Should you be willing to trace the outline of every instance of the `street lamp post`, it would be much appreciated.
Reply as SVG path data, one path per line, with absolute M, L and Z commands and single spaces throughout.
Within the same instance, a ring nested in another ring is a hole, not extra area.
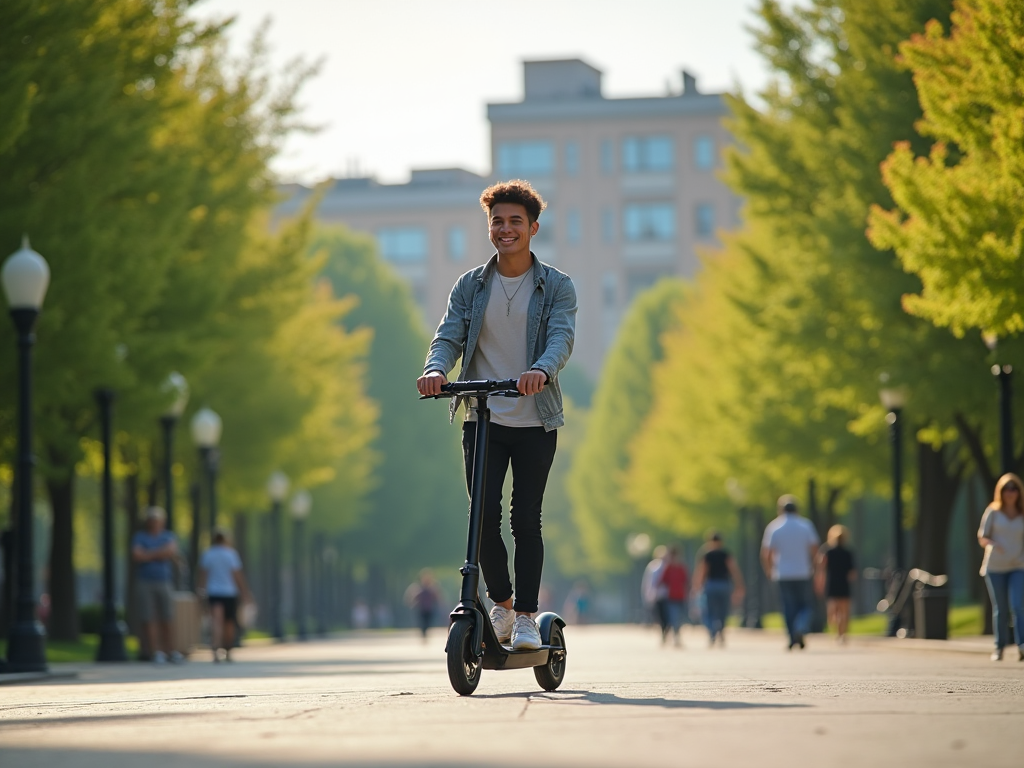
M 1012 366 L 1008 364 L 1000 365 L 997 361 L 991 368 L 991 373 L 998 379 L 1000 394 L 1000 454 L 1001 474 L 1009 473 L 1014 471 L 1014 457 L 1012 411 Z M 995 334 L 985 333 L 982 338 L 990 351 L 995 354 L 997 350 L 998 338 Z
M 176 424 L 183 414 L 188 402 L 189 392 L 187 381 L 180 373 L 172 372 L 165 381 L 161 388 L 164 393 L 170 396 L 171 401 L 164 413 L 160 418 L 160 422 L 162 429 L 164 449 L 164 463 L 163 467 L 165 495 L 166 529 L 174 533 L 173 451 L 174 431 Z
M 293 580 L 294 608 L 297 639 L 302 640 L 307 640 L 305 595 L 303 574 L 304 532 L 304 523 L 309 514 L 312 504 L 311 494 L 304 489 L 297 492 L 292 499 L 290 509 L 294 521 L 293 538 Z
M 16 330 L 19 353 L 19 403 L 16 476 L 15 481 L 17 562 L 16 567 L 16 596 L 15 615 L 8 637 L 6 670 L 10 672 L 46 671 L 45 644 L 45 631 L 36 617 L 33 557 L 33 469 L 35 462 L 32 450 L 31 352 L 35 342 L 34 326 L 44 300 L 50 277 L 49 268 L 44 258 L 31 249 L 26 236 L 21 247 L 4 262 L 0 276 L 12 319 Z
M 280 537 L 281 525 L 280 520 L 282 504 L 289 491 L 290 481 L 286 474 L 280 471 L 274 471 L 268 480 L 267 491 L 272 503 L 269 520 L 269 538 L 271 542 L 270 555 L 268 566 L 270 572 L 269 591 L 272 636 L 278 641 L 282 641 L 284 637 L 281 612 L 281 600 L 282 596 L 281 581 L 281 558 Z
M 114 529 L 112 502 L 113 496 L 111 466 L 112 409 L 115 393 L 110 388 L 101 388 L 94 393 L 100 413 L 103 454 L 102 501 L 103 530 L 102 535 L 103 559 L 103 611 L 99 645 L 96 658 L 97 662 L 119 662 L 128 661 L 125 640 L 126 631 L 123 623 L 117 617 L 114 596 Z
M 902 481 L 902 427 L 901 414 L 906 401 L 906 392 L 900 388 L 884 386 L 879 391 L 880 400 L 887 413 L 886 420 L 889 426 L 892 449 L 893 534 L 892 542 L 893 550 L 893 578 L 894 582 L 902 578 L 905 571 L 903 532 L 903 508 L 901 491 Z M 888 631 L 888 636 L 896 636 L 901 624 L 899 615 L 895 612 L 891 615 Z M 888 377 L 883 374 L 883 383 L 888 382 Z
M 198 448 L 201 466 L 206 475 L 208 496 L 209 519 L 211 534 L 216 526 L 217 511 L 216 478 L 219 455 L 217 450 L 222 430 L 222 423 L 220 417 L 211 409 L 204 407 L 193 416 L 191 423 L 192 438 Z

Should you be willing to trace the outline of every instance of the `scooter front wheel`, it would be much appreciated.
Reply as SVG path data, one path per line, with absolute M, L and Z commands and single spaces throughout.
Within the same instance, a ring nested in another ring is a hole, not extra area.
M 481 669 L 481 659 L 475 656 L 472 648 L 473 624 L 469 619 L 460 619 L 453 622 L 449 631 L 447 650 L 447 665 L 449 680 L 454 690 L 460 695 L 471 695 L 476 689 L 480 681 Z
M 561 684 L 565 676 L 566 653 L 563 629 L 557 624 L 553 624 L 551 631 L 550 639 L 547 644 L 551 646 L 548 661 L 545 665 L 534 667 L 535 678 L 540 686 L 547 691 L 555 691 Z

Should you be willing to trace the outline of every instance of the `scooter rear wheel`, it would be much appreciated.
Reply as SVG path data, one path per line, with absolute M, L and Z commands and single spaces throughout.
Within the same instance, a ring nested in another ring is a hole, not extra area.
M 460 695 L 471 695 L 476 689 L 480 681 L 481 667 L 481 659 L 475 656 L 472 649 L 473 623 L 467 619 L 455 620 L 450 627 L 447 648 L 447 666 L 450 683 L 455 691 Z
M 553 691 L 559 687 L 564 679 L 566 659 L 565 643 L 562 628 L 555 623 L 551 630 L 551 635 L 548 643 L 552 648 L 546 665 L 534 667 L 535 677 L 538 683 L 544 690 Z

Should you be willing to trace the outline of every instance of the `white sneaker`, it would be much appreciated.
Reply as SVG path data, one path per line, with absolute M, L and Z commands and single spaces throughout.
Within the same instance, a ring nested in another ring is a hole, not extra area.
M 535 622 L 530 616 L 517 614 L 512 632 L 512 646 L 513 650 L 528 650 L 540 648 L 542 644 L 538 628 Z
M 159 665 L 165 664 L 167 661 L 167 655 L 162 651 L 158 651 L 160 650 L 154 652 L 152 660 L 154 664 Z
M 515 618 L 515 612 L 498 605 L 494 605 L 491 610 L 489 616 L 499 643 L 507 643 L 511 638 L 513 631 L 513 625 Z

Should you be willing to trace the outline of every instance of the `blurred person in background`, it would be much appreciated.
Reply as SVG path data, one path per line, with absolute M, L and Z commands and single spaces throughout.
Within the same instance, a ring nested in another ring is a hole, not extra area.
M 844 525 L 833 525 L 828 532 L 826 543 L 819 551 L 816 560 L 815 588 L 818 595 L 825 598 L 829 624 L 836 629 L 838 642 L 845 644 L 850 615 L 851 584 L 857 578 L 853 552 L 846 546 L 849 540 L 849 532 Z
M 220 662 L 222 649 L 224 661 L 231 661 L 231 650 L 234 646 L 239 600 L 249 600 L 249 590 L 243 573 L 241 559 L 237 551 L 229 545 L 226 532 L 219 528 L 214 533 L 213 544 L 201 555 L 196 594 L 206 597 L 211 616 L 211 648 L 214 662 Z
M 1013 614 L 1015 640 L 1018 650 L 1018 660 L 1024 662 L 1024 503 L 1020 478 L 1011 472 L 1001 476 L 995 487 L 994 498 L 983 514 L 978 532 L 978 542 L 986 550 L 980 572 L 985 579 L 992 605 L 995 649 L 990 658 L 994 661 L 1002 660 L 1004 647 L 1009 644 L 1009 614 Z
M 665 560 L 665 564 L 660 577 L 661 582 L 665 589 L 667 612 L 667 623 L 672 632 L 674 646 L 682 647 L 680 632 L 681 627 L 686 611 L 687 593 L 689 578 L 689 574 L 685 566 L 679 558 L 678 549 L 673 546 L 668 548 Z M 663 644 L 667 639 L 667 630 L 663 627 Z
M 418 579 L 407 588 L 403 601 L 413 610 L 424 642 L 426 641 L 428 629 L 434 624 L 436 611 L 440 600 L 440 595 L 436 580 L 430 568 L 425 568 L 420 571 Z
M 779 497 L 777 504 L 777 517 L 765 529 L 761 549 L 761 560 L 764 570 L 777 585 L 785 623 L 789 637 L 789 650 L 796 646 L 805 649 L 805 636 L 810 628 L 813 607 L 812 578 L 820 539 L 813 525 L 799 514 L 795 497 L 788 494 Z
M 641 598 L 648 615 L 653 617 L 657 622 L 661 631 L 662 643 L 667 638 L 669 623 L 667 600 L 668 595 L 667 588 L 662 582 L 661 578 L 666 562 L 668 547 L 664 545 L 657 545 L 652 552 L 652 559 L 646 567 L 641 582 Z
M 692 595 L 701 599 L 703 608 L 703 621 L 709 632 L 709 646 L 714 646 L 716 639 L 723 647 L 725 642 L 724 632 L 731 605 L 742 600 L 745 588 L 743 577 L 732 556 L 723 546 L 721 534 L 713 530 L 708 532 L 705 544 L 697 554 Z
M 131 549 L 132 559 L 137 567 L 137 579 L 136 588 L 139 605 L 139 616 L 153 662 L 160 665 L 170 660 L 177 664 L 183 660 L 182 654 L 174 648 L 173 627 L 173 598 L 172 594 L 173 562 L 179 554 L 175 534 L 165 529 L 165 512 L 161 507 L 151 506 L 146 509 L 144 528 L 133 535 Z

